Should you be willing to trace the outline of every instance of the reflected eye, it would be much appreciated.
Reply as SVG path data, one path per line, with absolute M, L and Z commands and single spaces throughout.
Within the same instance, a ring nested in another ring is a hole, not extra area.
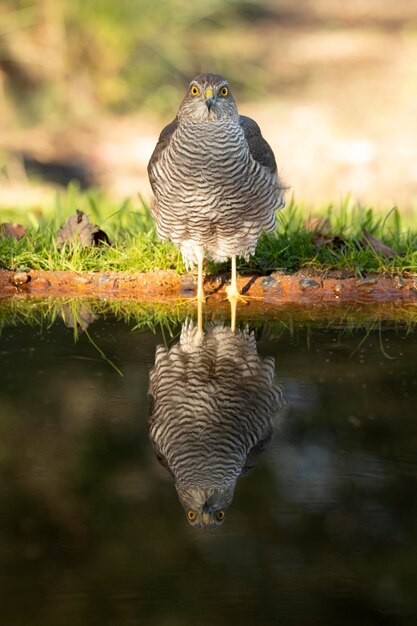
M 221 96 L 226 97 L 228 94 L 228 88 L 225 86 L 223 86 L 220 90 L 220 92 Z M 224 512 L 223 515 L 224 517 Z
M 222 510 L 221 510 L 216 513 L 217 520 L 222 521 L 224 519 L 225 515 L 224 511 Z
M 196 517 L 196 515 L 194 511 L 190 510 L 187 512 L 187 516 L 188 520 L 192 522 L 195 521 Z
M 194 84 L 191 88 L 190 92 L 192 96 L 196 97 L 199 93 L 199 88 L 195 85 Z

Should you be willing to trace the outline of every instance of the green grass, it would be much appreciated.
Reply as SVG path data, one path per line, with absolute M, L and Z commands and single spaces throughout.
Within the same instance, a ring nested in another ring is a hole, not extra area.
M 19 241 L 9 238 L 0 240 L 0 265 L 12 269 L 64 270 L 81 271 L 119 271 L 144 272 L 161 269 L 183 270 L 180 252 L 168 242 L 159 242 L 156 236 L 155 227 L 148 208 L 142 201 L 134 205 L 132 201 L 125 201 L 120 206 L 104 198 L 94 190 L 81 194 L 74 185 L 70 185 L 66 194 L 57 194 L 53 205 L 45 207 L 40 214 L 36 209 L 24 212 L 11 209 L 0 209 L 1 222 L 15 221 L 30 227 L 27 235 Z M 70 215 L 74 214 L 77 209 L 84 211 L 92 223 L 98 224 L 109 236 L 114 245 L 95 248 L 84 248 L 77 244 L 66 245 L 64 249 L 58 250 L 56 243 L 56 234 L 59 228 Z
M 28 233 L 19 241 L 9 238 L 0 239 L 0 266 L 11 269 L 145 272 L 168 269 L 183 273 L 184 268 L 178 248 L 168 242 L 160 242 L 156 235 L 155 226 L 145 202 L 128 200 L 119 206 L 92 190 L 82 194 L 73 184 L 64 194 L 57 194 L 54 203 L 42 209 L 31 209 L 24 212 L 6 208 L 0 209 L 0 222 L 16 221 L 28 226 Z M 337 207 L 322 207 L 319 213 L 328 220 L 330 233 L 341 238 L 344 243 L 340 247 L 324 246 L 319 248 L 314 244 L 313 233 L 304 225 L 308 214 L 306 210 L 292 202 L 278 215 L 276 232 L 269 234 L 263 234 L 258 243 L 256 254 L 247 262 L 241 259 L 238 265 L 239 272 L 267 273 L 274 270 L 295 271 L 305 269 L 328 271 L 334 269 L 343 270 L 360 276 L 368 272 L 386 272 L 397 273 L 417 271 L 417 228 L 410 220 L 405 224 L 397 207 L 382 214 L 356 204 L 348 197 Z M 86 249 L 75 243 L 58 250 L 55 240 L 56 232 L 68 216 L 75 213 L 76 209 L 81 209 L 108 234 L 114 245 Z M 399 254 L 393 258 L 385 258 L 368 247 L 359 246 L 364 228 Z M 207 268 L 210 273 L 229 267 L 227 263 L 220 265 L 209 262 Z
M 72 333 L 76 342 L 83 334 L 94 344 L 97 321 L 110 319 L 126 324 L 132 332 L 146 330 L 155 333 L 160 330 L 166 344 L 178 339 L 181 327 L 187 318 L 196 319 L 196 306 L 149 303 L 133 301 L 103 300 L 91 298 L 35 298 L 27 299 L 7 298 L 0 302 L 0 337 L 9 327 L 24 325 L 44 330 L 57 323 L 66 325 Z M 371 307 L 367 306 L 329 307 L 321 314 L 312 315 L 310 309 L 290 306 L 274 312 L 272 316 L 259 319 L 248 306 L 239 310 L 238 319 L 239 326 L 243 328 L 247 326 L 266 337 L 276 338 L 288 333 L 292 336 L 297 334 L 299 328 L 335 328 L 346 334 L 364 330 L 368 331 L 390 327 L 407 332 L 415 331 L 417 320 L 417 312 L 414 307 Z M 228 314 L 205 313 L 205 328 L 209 322 L 219 321 L 229 323 Z
M 277 229 L 273 234 L 265 234 L 260 238 L 255 255 L 247 265 L 241 265 L 240 270 L 259 271 L 264 272 L 279 268 L 289 272 L 307 268 L 324 271 L 333 270 L 344 270 L 360 276 L 368 272 L 415 272 L 417 268 L 417 228 L 402 225 L 401 215 L 398 209 L 394 208 L 382 214 L 354 203 L 347 197 L 339 207 L 323 207 L 319 212 L 328 222 L 330 229 L 330 235 L 337 236 L 343 240 L 343 245 L 317 247 L 314 243 L 313 233 L 305 228 L 306 212 L 292 203 L 278 214 Z M 386 258 L 375 252 L 370 246 L 362 247 L 359 242 L 363 239 L 364 228 L 398 253 L 394 258 Z

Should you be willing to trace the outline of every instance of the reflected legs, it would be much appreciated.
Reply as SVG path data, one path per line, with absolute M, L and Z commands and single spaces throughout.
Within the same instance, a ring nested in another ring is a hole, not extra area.
M 198 275 L 197 296 L 197 300 L 199 304 L 201 303 L 205 303 L 206 302 L 206 298 L 204 294 L 204 290 L 203 285 L 204 281 L 203 276 L 203 262 L 204 258 L 202 254 L 200 254 L 198 260 Z

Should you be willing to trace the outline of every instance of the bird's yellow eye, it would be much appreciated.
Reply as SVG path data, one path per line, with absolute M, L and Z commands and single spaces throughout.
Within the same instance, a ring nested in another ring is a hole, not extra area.
M 225 86 L 223 86 L 220 90 L 220 92 L 221 96 L 226 97 L 228 94 L 228 88 Z
M 196 517 L 196 515 L 194 511 L 190 510 L 187 513 L 188 520 L 192 522 L 193 521 L 195 521 Z
M 217 520 L 222 521 L 224 519 L 225 515 L 224 511 L 222 510 L 221 510 L 216 513 Z
M 192 85 L 190 92 L 191 92 L 191 95 L 195 97 L 196 96 L 199 94 L 199 89 L 196 85 Z

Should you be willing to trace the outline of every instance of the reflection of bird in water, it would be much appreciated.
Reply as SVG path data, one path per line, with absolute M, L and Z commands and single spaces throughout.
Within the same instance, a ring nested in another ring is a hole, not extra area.
M 227 291 L 229 299 L 240 299 L 236 281 L 236 256 L 248 257 L 254 253 L 261 230 L 270 231 L 275 228 L 275 210 L 283 206 L 283 186 L 278 177 L 275 157 L 255 120 L 239 114 L 227 80 L 219 74 L 200 74 L 191 82 L 174 120 L 163 129 L 148 166 L 149 179 L 155 195 L 152 212 L 157 224 L 158 235 L 163 239 L 168 238 L 181 247 L 182 256 L 188 269 L 198 263 L 198 282 L 197 299 L 204 302 L 203 281 L 203 259 L 206 255 L 218 262 L 232 258 L 232 281 Z
M 192 322 L 185 322 L 179 341 L 169 351 L 158 345 L 155 365 L 150 374 L 150 398 L 149 435 L 158 458 L 174 477 L 179 499 L 192 526 L 214 526 L 222 523 L 225 513 L 232 500 L 237 479 L 251 470 L 271 439 L 273 419 L 284 404 L 282 390 L 274 380 L 274 359 L 270 357 L 261 358 L 258 354 L 254 334 L 246 330 L 234 332 L 221 325 L 212 325 L 204 335 Z

